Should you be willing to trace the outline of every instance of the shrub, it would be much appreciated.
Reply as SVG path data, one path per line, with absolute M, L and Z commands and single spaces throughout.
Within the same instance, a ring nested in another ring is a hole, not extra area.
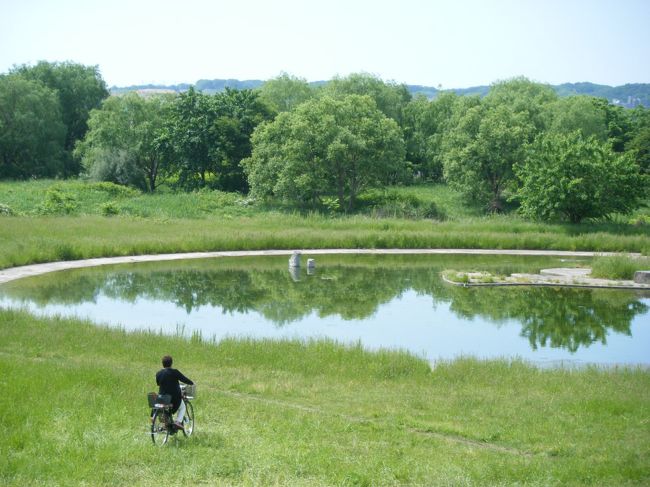
M 372 216 L 379 218 L 431 219 L 442 220 L 446 219 L 446 215 L 437 206 L 434 201 L 424 201 L 412 194 L 405 194 L 394 191 L 371 191 L 359 198 L 359 202 L 365 207 L 369 209 Z
M 103 192 L 113 197 L 122 198 L 130 197 L 134 197 L 140 195 L 140 192 L 137 190 L 129 187 L 114 183 L 110 182 L 95 182 L 87 185 L 87 188 L 94 191 Z
M 78 209 L 79 205 L 75 196 L 53 187 L 46 191 L 44 200 L 36 209 L 37 213 L 46 215 L 55 214 L 69 214 L 73 213 Z
M 12 208 L 7 205 L 3 204 L 0 204 L 0 216 L 10 216 L 14 215 L 14 210 L 13 212 Z
M 120 213 L 120 209 L 114 201 L 110 201 L 105 203 L 100 206 L 100 211 L 102 215 L 107 216 L 112 216 L 117 215 Z

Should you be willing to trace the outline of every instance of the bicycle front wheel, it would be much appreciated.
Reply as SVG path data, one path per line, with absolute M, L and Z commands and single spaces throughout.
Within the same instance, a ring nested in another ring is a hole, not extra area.
M 185 401 L 186 409 L 185 414 L 182 421 L 183 427 L 183 431 L 186 436 L 191 436 L 193 432 L 194 428 L 194 413 L 192 404 L 188 401 Z
M 151 431 L 151 436 L 152 440 L 155 445 L 163 445 L 167 443 L 169 436 L 169 430 L 165 413 L 161 410 L 156 410 L 152 418 Z

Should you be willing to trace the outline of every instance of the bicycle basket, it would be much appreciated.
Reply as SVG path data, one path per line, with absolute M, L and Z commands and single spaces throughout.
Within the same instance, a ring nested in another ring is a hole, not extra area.
M 160 395 L 154 392 L 152 392 L 147 394 L 148 401 L 149 407 L 154 408 L 156 407 L 167 406 L 171 404 L 171 396 L 166 394 Z
M 181 386 L 183 389 L 187 398 L 189 399 L 193 399 L 195 398 L 196 386 L 195 384 L 191 385 L 183 385 Z

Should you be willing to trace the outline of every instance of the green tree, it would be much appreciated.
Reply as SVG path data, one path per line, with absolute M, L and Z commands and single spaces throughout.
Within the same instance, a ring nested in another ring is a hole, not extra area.
M 484 100 L 487 105 L 492 107 L 501 106 L 507 106 L 514 114 L 521 115 L 527 122 L 533 126 L 535 134 L 546 130 L 550 122 L 548 106 L 559 98 L 551 86 L 531 81 L 524 77 L 517 77 L 510 79 L 496 82 L 490 87 L 490 91 Z
M 633 156 L 643 174 L 650 176 L 650 127 L 646 127 L 639 130 L 633 138 L 627 143 L 626 148 Z
M 214 101 L 218 107 L 219 118 L 216 123 L 216 132 L 222 143 L 220 144 L 221 150 L 218 180 L 220 190 L 248 192 L 248 182 L 241 161 L 251 155 L 252 148 L 251 137 L 256 127 L 263 122 L 273 119 L 275 113 L 261 98 L 257 91 L 249 90 L 227 90 L 214 96 Z
M 65 127 L 62 121 L 59 101 L 55 92 L 38 82 L 27 80 L 15 75 L 0 75 L 0 178 L 9 178 L 22 179 L 42 177 L 53 177 L 61 174 L 63 167 L 63 147 L 65 135 Z
M 431 181 L 441 181 L 443 176 L 443 141 L 453 124 L 455 115 L 464 111 L 473 103 L 478 104 L 480 99 L 473 97 L 460 97 L 452 92 L 440 92 L 436 98 L 430 101 L 423 96 L 418 96 L 408 103 L 404 109 L 403 122 L 403 128 L 406 145 L 406 159 L 412 164 L 415 175 Z
M 297 106 L 315 96 L 315 92 L 309 85 L 305 79 L 292 76 L 286 73 L 282 73 L 277 77 L 267 81 L 259 88 L 260 99 L 270 107 L 277 112 L 291 111 Z
M 15 67 L 11 72 L 30 80 L 39 81 L 49 88 L 56 91 L 60 102 L 62 118 L 66 128 L 64 148 L 65 156 L 64 176 L 78 175 L 82 167 L 72 156 L 76 142 L 84 137 L 87 130 L 87 123 L 91 110 L 99 107 L 101 103 L 109 94 L 105 81 L 101 78 L 98 66 L 87 66 L 70 62 L 55 63 L 40 61 L 34 66 L 23 65 Z
M 105 100 L 101 107 L 92 111 L 88 123 L 89 129 L 84 140 L 77 144 L 75 155 L 82 160 L 82 164 L 92 179 L 131 185 L 143 190 L 153 192 L 157 186 L 163 155 L 158 146 L 157 140 L 161 133 L 165 114 L 171 102 L 168 96 L 141 97 L 133 92 L 119 96 L 114 96 Z
M 177 174 L 179 186 L 187 190 L 204 187 L 212 187 L 220 189 L 247 191 L 247 182 L 240 163 L 242 159 L 249 156 L 251 151 L 250 136 L 257 125 L 263 121 L 271 118 L 272 114 L 267 106 L 259 100 L 258 94 L 250 90 L 227 90 L 214 95 L 206 95 L 196 91 L 191 87 L 187 92 L 179 95 L 171 106 L 159 141 L 161 147 L 172 162 L 169 168 Z
M 607 137 L 614 152 L 624 152 L 625 146 L 630 139 L 632 134 L 633 127 L 629 111 L 623 107 L 611 105 L 606 98 L 594 98 L 593 103 L 597 105 L 605 113 L 605 117 L 607 129 Z
M 526 152 L 526 147 L 538 133 L 547 129 L 550 119 L 548 105 L 556 100 L 557 96 L 549 86 L 532 82 L 523 77 L 494 83 L 487 96 L 476 105 L 468 108 L 461 106 L 457 115 L 452 115 L 451 128 L 443 138 L 442 144 L 444 152 L 444 178 L 454 187 L 463 193 L 471 201 L 482 205 L 489 211 L 501 211 L 509 193 L 515 190 L 516 179 L 513 170 L 514 164 L 522 162 Z
M 645 192 L 646 186 L 645 178 L 639 174 L 639 169 L 631 156 L 614 152 L 609 144 L 600 142 L 593 137 L 583 138 L 579 131 L 567 134 L 549 133 L 541 136 L 531 145 L 525 163 L 517 165 L 515 170 L 522 183 L 516 196 L 521 203 L 520 212 L 527 216 L 549 220 L 563 217 L 573 223 L 578 223 L 586 218 L 597 218 L 616 213 L 627 213 L 637 207 Z
M 593 136 L 600 141 L 604 142 L 608 139 L 609 135 L 607 123 L 607 113 L 600 104 L 595 102 L 595 98 L 587 96 L 573 96 L 559 99 L 549 107 L 552 114 L 552 121 L 550 124 L 550 130 L 560 133 L 566 133 L 575 131 L 579 131 L 583 137 L 588 137 Z
M 354 73 L 344 78 L 336 77 L 329 81 L 324 87 L 322 91 L 323 96 L 338 97 L 355 94 L 368 96 L 374 100 L 378 109 L 386 116 L 398 122 L 401 127 L 404 108 L 411 99 L 410 93 L 405 85 L 390 82 L 386 82 L 375 76 L 364 73 Z
M 650 176 L 650 109 L 642 107 L 638 107 L 630 111 L 630 123 L 632 127 L 629 134 L 630 139 L 626 144 L 625 149 L 633 155 L 643 174 Z
M 245 164 L 252 192 L 258 195 L 275 195 L 286 199 L 303 203 L 318 203 L 326 196 L 336 195 L 340 207 L 349 210 L 354 208 L 357 195 L 366 188 L 386 182 L 404 166 L 404 146 L 400 131 L 395 121 L 384 116 L 377 108 L 373 100 L 368 96 L 350 95 L 340 98 L 324 97 L 304 103 L 291 112 L 281 113 L 273 122 L 262 125 L 253 135 L 253 153 Z
M 499 105 L 495 107 L 483 103 L 468 110 L 453 130 L 446 136 L 445 143 L 444 176 L 451 186 L 464 194 L 467 199 L 485 206 L 490 212 L 502 211 L 505 199 L 504 192 L 509 189 L 514 180 L 513 166 L 525 158 L 525 144 L 535 130 L 525 113 L 515 113 L 506 105 Z

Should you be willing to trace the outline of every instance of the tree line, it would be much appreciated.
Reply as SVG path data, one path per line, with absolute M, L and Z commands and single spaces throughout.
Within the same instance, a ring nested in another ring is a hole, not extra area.
M 162 183 L 185 192 L 203 188 L 243 192 L 259 198 L 274 197 L 308 208 L 326 205 L 353 212 L 359 195 L 368 188 L 419 182 L 445 182 L 462 193 L 468 201 L 492 212 L 516 207 L 525 216 L 550 220 L 563 219 L 573 222 L 631 211 L 646 199 L 650 166 L 650 110 L 640 107 L 630 110 L 608 104 L 607 100 L 588 96 L 559 97 L 551 87 L 521 77 L 494 83 L 486 96 L 461 96 L 445 91 L 432 100 L 410 94 L 406 86 L 361 73 L 335 78 L 321 86 L 312 86 L 305 80 L 285 73 L 254 90 L 226 90 L 210 96 L 192 88 L 175 95 L 140 96 L 134 93 L 110 97 L 97 68 L 70 63 L 39 63 L 35 66 L 18 66 L 0 79 L 0 178 L 70 177 L 79 175 L 136 187 L 153 193 Z

